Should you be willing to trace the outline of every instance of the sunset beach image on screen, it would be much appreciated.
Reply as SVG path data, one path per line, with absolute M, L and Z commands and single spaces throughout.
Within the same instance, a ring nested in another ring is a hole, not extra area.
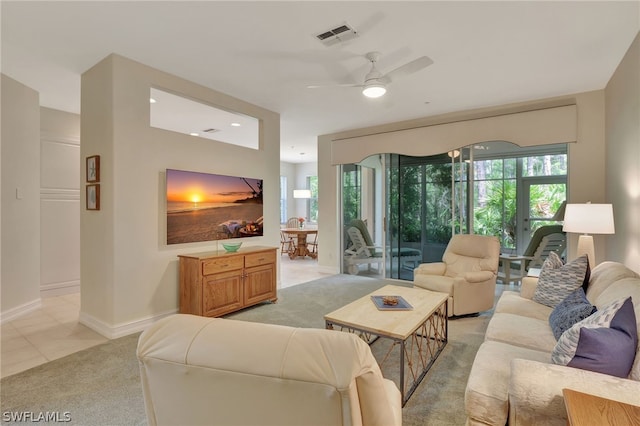
M 263 235 L 263 180 L 249 177 L 231 176 L 199 172 L 166 169 L 166 178 L 167 244 L 175 244 L 261 236 Z

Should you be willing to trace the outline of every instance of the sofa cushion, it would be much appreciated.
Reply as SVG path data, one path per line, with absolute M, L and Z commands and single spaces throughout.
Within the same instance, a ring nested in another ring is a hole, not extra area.
M 562 261 L 555 252 L 551 252 L 545 261 L 541 270 L 537 286 L 532 300 L 553 308 L 568 296 L 572 292 L 583 285 L 588 269 L 588 259 L 586 254 L 564 265 Z
M 627 377 L 631 370 L 637 350 L 638 339 L 635 313 L 631 296 L 614 302 L 584 320 L 579 322 L 573 326 L 562 335 L 552 354 L 552 361 L 557 364 L 594 371 L 619 377 Z
M 571 293 L 561 302 L 554 308 L 549 317 L 549 324 L 556 340 L 568 329 L 576 323 L 586 318 L 595 312 L 598 309 L 590 303 L 586 298 L 583 288 L 580 287 Z
M 549 353 L 492 341 L 485 341 L 480 347 L 477 353 L 470 372 L 465 393 L 465 410 L 470 420 L 469 424 L 502 425 L 507 423 L 509 406 L 508 401 L 508 390 L 510 381 L 511 361 L 515 359 L 524 359 L 548 363 Z
M 522 297 L 519 293 L 512 291 L 503 291 L 503 292 L 498 301 L 494 310 L 495 313 L 508 313 L 538 319 L 543 321 L 547 321 L 552 310 L 550 307 L 535 302 L 529 298 Z
M 550 354 L 556 345 L 556 340 L 552 332 L 548 322 L 548 316 L 544 319 L 539 319 L 508 313 L 495 313 L 488 325 L 485 335 L 485 340 L 492 340 L 507 343 L 540 351 L 544 351 Z

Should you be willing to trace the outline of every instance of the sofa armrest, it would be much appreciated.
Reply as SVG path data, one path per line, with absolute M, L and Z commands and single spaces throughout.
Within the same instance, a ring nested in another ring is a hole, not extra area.
M 551 424 L 566 425 L 567 415 L 562 390 L 567 388 L 634 405 L 638 405 L 640 401 L 640 382 L 575 368 L 522 359 L 513 359 L 511 363 L 511 377 L 509 387 L 509 425 Z
M 433 262 L 431 263 L 425 263 L 421 264 L 414 270 L 414 274 L 437 275 L 441 276 L 444 275 L 446 268 L 446 264 L 442 262 Z
M 467 272 L 464 274 L 464 278 L 467 282 L 472 283 L 484 282 L 490 280 L 494 277 L 494 273 L 490 271 L 474 271 L 472 272 Z
M 538 277 L 531 277 L 527 276 L 522 278 L 521 285 L 520 294 L 522 298 L 532 299 L 536 289 L 538 281 Z

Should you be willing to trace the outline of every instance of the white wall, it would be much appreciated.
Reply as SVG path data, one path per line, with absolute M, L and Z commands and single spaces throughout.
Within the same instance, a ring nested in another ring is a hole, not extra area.
M 606 150 L 607 172 L 606 178 L 607 200 L 613 204 L 616 235 L 607 237 L 607 245 L 610 258 L 619 260 L 640 274 L 640 70 L 640 33 L 635 39 L 605 89 L 606 123 Z
M 116 55 L 110 55 L 82 75 L 81 121 L 81 159 L 94 155 L 101 155 L 101 211 L 81 210 L 81 322 L 110 338 L 138 331 L 157 318 L 176 312 L 179 304 L 178 267 L 177 254 L 215 250 L 217 242 L 166 246 L 164 171 L 171 168 L 220 174 L 259 177 L 263 179 L 265 188 L 264 209 L 265 236 L 243 240 L 245 245 L 279 246 L 279 138 L 279 115 L 218 92 Z M 260 150 L 255 150 L 149 127 L 149 91 L 152 86 L 178 93 L 205 103 L 258 118 L 261 124 Z M 85 204 L 82 190 L 81 205 Z
M 46 108 L 41 108 L 40 141 L 41 158 L 40 177 L 40 204 L 41 224 L 40 247 L 41 261 L 40 276 L 40 289 L 43 297 L 63 294 L 80 291 L 80 115 Z
M 2 321 L 8 320 L 15 316 L 40 306 L 40 144 L 40 118 L 39 93 L 2 74 L 1 79 L 1 153 L 1 236 L 1 305 Z

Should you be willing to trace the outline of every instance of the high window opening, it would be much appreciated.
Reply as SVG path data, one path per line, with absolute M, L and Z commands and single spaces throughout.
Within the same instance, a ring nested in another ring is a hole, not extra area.
M 308 201 L 307 206 L 307 218 L 310 223 L 317 223 L 318 219 L 318 176 L 308 176 L 306 184 L 307 184 L 307 188 L 311 191 L 311 197 Z
M 230 111 L 209 105 L 203 102 L 156 88 L 150 88 L 149 96 L 150 110 L 150 126 L 191 136 L 195 138 L 202 138 L 253 149 L 259 149 L 259 127 L 260 123 L 258 119 L 234 111 Z

